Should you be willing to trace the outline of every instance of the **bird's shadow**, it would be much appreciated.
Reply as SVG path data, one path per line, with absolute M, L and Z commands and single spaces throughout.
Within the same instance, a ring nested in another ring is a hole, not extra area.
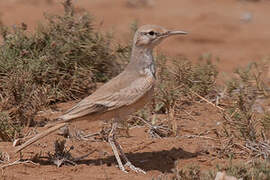
M 188 159 L 196 157 L 201 153 L 194 153 L 188 152 L 184 150 L 181 148 L 171 148 L 173 149 L 153 152 L 142 152 L 130 153 L 126 153 L 127 158 L 137 167 L 139 167 L 144 170 L 147 171 L 153 170 L 157 170 L 163 173 L 170 173 L 175 166 L 175 161 L 183 159 Z M 108 166 L 117 165 L 117 163 L 114 156 L 109 156 L 104 158 L 90 159 L 85 159 L 79 161 L 75 163 L 79 165 L 81 164 L 90 165 L 97 165 L 97 166 L 105 164 Z M 38 163 L 42 165 L 49 165 L 53 164 L 51 162 L 47 160 L 43 160 L 39 159 Z

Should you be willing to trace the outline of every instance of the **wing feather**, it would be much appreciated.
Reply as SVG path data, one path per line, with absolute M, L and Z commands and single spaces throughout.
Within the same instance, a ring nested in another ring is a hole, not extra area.
M 136 78 L 134 81 L 127 83 L 127 86 L 116 91 L 111 92 L 109 91 L 103 93 L 102 90 L 98 91 L 95 93 L 87 97 L 81 101 L 61 116 L 64 119 L 72 119 L 77 118 L 94 113 L 99 112 L 103 112 L 116 109 L 121 107 L 123 106 L 127 106 L 134 103 L 139 99 L 148 91 L 153 87 L 155 81 L 154 77 L 146 76 L 141 76 L 140 78 Z

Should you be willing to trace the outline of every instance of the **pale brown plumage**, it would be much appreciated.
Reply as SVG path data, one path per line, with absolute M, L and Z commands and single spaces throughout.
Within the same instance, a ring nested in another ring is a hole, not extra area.
M 71 122 L 84 119 L 89 121 L 100 120 L 109 120 L 113 119 L 113 124 L 111 132 L 108 138 L 120 169 L 125 172 L 126 172 L 118 153 L 118 150 L 123 158 L 123 159 L 130 168 L 135 171 L 145 173 L 143 170 L 132 165 L 123 152 L 123 151 L 118 143 L 115 139 L 114 132 L 117 127 L 117 123 L 120 123 L 127 119 L 127 116 L 140 109 L 148 102 L 151 100 L 153 93 L 155 81 L 155 68 L 154 59 L 152 53 L 153 48 L 161 42 L 165 38 L 172 35 L 181 34 L 187 34 L 182 31 L 169 31 L 159 26 L 151 25 L 145 25 L 138 29 L 134 36 L 132 52 L 130 62 L 124 71 L 101 87 L 95 92 L 81 101 L 66 112 L 55 121 L 49 124 L 50 128 L 30 139 L 20 146 L 16 148 L 15 152 L 18 152 L 35 142 Z
M 61 116 L 59 118 L 66 122 L 76 118 L 97 113 L 99 114 L 101 113 L 113 111 L 117 109 L 125 107 L 133 104 L 150 90 L 153 88 L 155 80 L 154 76 L 149 76 L 145 74 L 141 74 L 124 71 L 116 77 L 114 78 L 103 86 L 99 88 L 96 92 L 89 96 L 84 99 Z

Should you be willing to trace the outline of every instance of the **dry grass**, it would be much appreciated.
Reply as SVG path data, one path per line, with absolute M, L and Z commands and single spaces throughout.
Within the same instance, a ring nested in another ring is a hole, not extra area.
M 162 136 L 167 136 L 172 135 L 177 136 L 178 134 L 177 119 L 181 118 L 181 113 L 185 107 L 191 106 L 194 102 L 202 100 L 198 96 L 203 96 L 207 98 L 212 98 L 212 96 L 216 96 L 217 91 L 216 86 L 216 80 L 218 73 L 217 69 L 210 59 L 201 59 L 200 61 L 201 63 L 196 64 L 192 64 L 189 60 L 183 57 L 173 58 L 168 58 L 160 54 L 157 58 L 157 76 L 158 82 L 156 86 L 154 98 L 149 109 L 145 109 L 136 114 L 145 120 L 152 123 L 155 127 L 164 127 L 159 129 L 163 131 L 158 133 Z M 167 116 L 166 120 L 162 120 L 157 117 L 163 114 Z M 166 128 L 167 132 L 164 131 Z
M 232 156 L 237 156 L 249 158 L 254 157 L 261 157 L 265 159 L 268 159 L 270 151 L 270 145 L 267 137 L 269 133 L 268 125 L 269 121 L 267 111 L 264 111 L 263 102 L 267 102 L 269 98 L 267 87 L 264 78 L 266 63 L 252 63 L 247 67 L 236 71 L 237 77 L 228 82 L 227 89 L 227 95 L 224 101 L 226 105 L 226 109 L 223 113 L 223 129 L 219 133 L 224 138 L 221 142 L 222 145 L 223 143 L 222 152 L 225 156 L 230 152 Z
M 154 180 L 204 180 L 215 179 L 217 172 L 225 172 L 229 176 L 233 176 L 239 179 L 241 178 L 244 180 L 256 179 L 257 180 L 265 180 L 270 178 L 270 172 L 269 168 L 270 166 L 269 162 L 263 161 L 255 161 L 248 164 L 246 162 L 240 161 L 242 162 L 238 162 L 234 163 L 230 162 L 226 165 L 219 165 L 214 168 L 211 170 L 201 170 L 200 166 L 192 165 L 186 165 L 186 166 L 182 168 L 178 168 L 177 165 L 173 170 L 173 174 L 168 175 L 164 174 L 157 176 L 159 177 L 151 178 Z
M 211 156 L 220 159 L 227 159 L 230 163 L 224 166 L 218 166 L 214 171 L 206 172 L 202 172 L 199 167 L 190 166 L 179 169 L 175 168 L 173 175 L 161 175 L 156 179 L 173 179 L 177 180 L 182 179 L 213 179 L 218 171 L 224 171 L 226 174 L 245 179 L 269 179 L 270 174 L 269 167 L 270 144 L 269 139 L 269 134 L 270 121 L 268 107 L 269 109 L 269 89 L 267 88 L 265 74 L 267 73 L 269 61 L 263 61 L 259 63 L 252 63 L 244 68 L 240 68 L 236 70 L 236 76 L 229 81 L 225 86 L 225 91 L 221 92 L 217 89 L 222 89 L 215 84 L 216 71 L 214 67 L 208 63 L 196 67 L 185 60 L 180 62 L 174 63 L 173 67 L 166 71 L 165 76 L 163 71 L 160 71 L 163 79 L 161 78 L 157 96 L 163 100 L 157 102 L 161 103 L 158 113 L 167 113 L 173 110 L 174 117 L 168 121 L 171 123 L 177 119 L 182 106 L 190 106 L 200 97 L 207 101 L 212 103 L 211 99 L 215 99 L 221 94 L 218 102 L 222 107 L 217 109 L 221 116 L 221 127 L 215 130 L 217 141 L 213 146 L 214 152 L 211 150 Z M 180 88 L 178 93 L 174 87 Z M 249 161 L 242 162 L 244 158 Z M 161 65 L 162 69 L 167 66 Z M 194 96 L 195 93 L 201 96 Z M 241 159 L 240 163 L 236 162 Z
M 172 108 L 174 107 L 179 109 L 182 104 L 187 103 L 198 100 L 194 93 L 207 98 L 216 93 L 216 80 L 218 73 L 216 67 L 212 63 L 210 59 L 201 60 L 201 64 L 193 64 L 188 60 L 183 57 L 172 59 L 167 59 L 161 55 L 158 66 L 159 70 L 158 75 L 158 81 L 156 98 L 158 102 L 157 106 L 160 107 L 156 110 L 159 111 L 169 113 Z M 166 64 L 171 63 L 171 66 Z
M 179 130 L 177 126 L 177 119 L 181 118 L 181 113 L 185 107 L 192 106 L 196 102 L 202 100 L 197 96 L 203 96 L 210 99 L 217 96 L 216 80 L 218 73 L 216 66 L 212 62 L 210 57 L 200 59 L 200 63 L 194 64 L 184 57 L 170 58 L 166 57 L 163 55 L 159 55 L 156 57 L 157 61 L 157 81 L 154 98 L 147 108 L 144 108 L 129 120 L 129 126 L 137 126 L 143 125 L 145 121 L 153 125 L 150 131 L 151 135 L 155 134 L 159 137 L 177 136 Z M 165 120 L 164 116 L 160 119 L 160 115 L 165 115 Z

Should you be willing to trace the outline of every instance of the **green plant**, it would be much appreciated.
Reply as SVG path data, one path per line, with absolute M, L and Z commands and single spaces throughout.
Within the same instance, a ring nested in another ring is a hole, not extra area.
M 221 150 L 224 155 L 230 151 L 233 155 L 238 152 L 239 144 L 249 150 L 245 155 L 256 157 L 260 156 L 265 159 L 269 159 L 270 150 L 270 146 L 267 137 L 269 137 L 269 118 L 267 113 L 263 109 L 261 103 L 265 101 L 269 98 L 265 81 L 264 76 L 267 63 L 263 62 L 264 63 L 251 63 L 246 67 L 237 69 L 235 73 L 238 75 L 227 83 L 227 94 L 226 98 L 227 102 L 227 105 L 223 114 L 224 119 L 222 131 L 223 137 L 226 139 L 227 143 L 222 142 L 221 144 L 226 144 L 226 146 L 222 146 Z M 262 111 L 257 111 L 258 106 Z
M 18 125 L 14 124 L 11 122 L 11 118 L 6 113 L 0 112 L 0 139 L 3 141 L 10 141 L 14 140 L 15 136 L 19 134 L 21 129 Z
M 211 60 L 206 60 L 206 62 L 201 63 L 193 65 L 190 61 L 183 57 L 172 59 L 168 62 L 165 56 L 159 56 L 158 63 L 158 78 L 159 82 L 157 86 L 157 90 L 156 99 L 163 105 L 158 105 L 159 109 L 157 109 L 158 111 L 164 108 L 162 111 L 165 112 L 169 112 L 171 108 L 175 106 L 177 101 L 180 106 L 179 101 L 184 101 L 197 100 L 194 97 L 194 93 L 198 94 L 201 96 L 208 96 L 212 93 L 216 91 L 216 80 L 218 73 L 216 66 L 212 64 Z
M 160 113 L 168 115 L 168 123 L 167 125 L 174 135 L 178 134 L 178 129 L 176 121 L 176 112 L 181 112 L 185 104 L 191 105 L 193 101 L 199 100 L 197 95 L 206 97 L 206 98 L 216 94 L 216 80 L 218 73 L 216 66 L 210 61 L 212 60 L 207 58 L 205 62 L 202 58 L 200 63 L 196 64 L 192 64 L 190 61 L 183 57 L 173 58 L 175 59 L 169 59 L 162 55 L 157 56 L 157 76 L 158 82 L 156 88 L 156 92 L 155 97 L 153 101 L 153 105 L 154 113 Z
M 173 170 L 173 171 L 172 175 L 168 175 L 164 174 L 157 176 L 159 177 L 151 178 L 154 180 L 202 180 L 215 179 L 217 172 L 225 172 L 228 176 L 232 176 L 246 180 L 252 179 L 261 180 L 269 179 L 270 177 L 269 163 L 270 162 L 258 160 L 248 164 L 246 164 L 243 161 L 236 163 L 229 162 L 231 163 L 225 165 L 217 164 L 216 168 L 213 169 L 209 171 L 202 171 L 199 166 L 193 165 L 189 165 L 185 166 L 182 168 L 177 168 L 177 165 Z

